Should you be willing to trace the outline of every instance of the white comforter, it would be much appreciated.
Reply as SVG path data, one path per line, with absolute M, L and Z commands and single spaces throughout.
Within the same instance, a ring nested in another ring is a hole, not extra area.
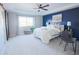
M 33 33 L 35 37 L 39 38 L 43 41 L 41 42 L 48 43 L 49 43 L 50 39 L 57 37 L 60 32 L 60 30 L 56 28 L 51 28 L 51 29 L 46 27 L 42 27 L 40 28 L 36 28 Z

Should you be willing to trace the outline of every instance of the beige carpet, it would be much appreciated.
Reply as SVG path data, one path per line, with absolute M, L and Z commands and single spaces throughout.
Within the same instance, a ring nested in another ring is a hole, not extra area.
M 72 45 L 70 44 L 67 49 L 67 51 L 64 51 L 64 43 L 63 41 L 61 45 L 59 45 L 60 41 L 60 39 L 52 39 L 49 44 L 46 44 L 42 43 L 42 41 L 41 40 L 36 38 L 31 34 L 32 35 L 26 35 L 18 36 L 11 38 L 9 38 L 9 40 L 6 45 L 6 49 L 4 54 L 18 55 L 69 55 L 73 54 Z

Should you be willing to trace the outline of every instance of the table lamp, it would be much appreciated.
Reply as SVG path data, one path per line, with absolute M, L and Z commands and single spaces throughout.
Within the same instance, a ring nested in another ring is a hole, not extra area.
M 70 30 L 71 25 L 71 21 L 67 21 L 68 30 Z

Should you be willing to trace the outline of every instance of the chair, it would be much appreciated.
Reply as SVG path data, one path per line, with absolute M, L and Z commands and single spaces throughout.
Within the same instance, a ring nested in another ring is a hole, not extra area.
M 72 45 L 74 53 L 75 55 L 75 46 L 76 40 L 72 38 L 72 34 L 68 31 L 66 30 L 61 33 L 61 38 L 65 43 L 64 51 L 66 51 L 66 47 L 68 46 L 68 43 L 72 43 Z

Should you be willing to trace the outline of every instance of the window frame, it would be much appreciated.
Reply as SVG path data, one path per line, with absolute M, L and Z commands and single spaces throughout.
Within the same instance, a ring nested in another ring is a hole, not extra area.
M 30 27 L 34 26 L 34 17 L 26 16 L 18 16 L 18 21 L 19 27 Z M 21 17 L 25 17 L 26 19 L 26 24 L 27 22 L 27 18 L 33 18 L 32 23 L 32 25 L 20 25 L 20 21 L 19 18 Z

